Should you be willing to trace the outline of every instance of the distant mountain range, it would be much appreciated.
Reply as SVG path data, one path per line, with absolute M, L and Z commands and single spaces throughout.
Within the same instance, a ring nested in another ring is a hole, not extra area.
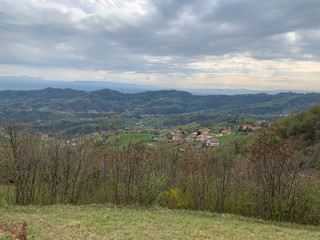
M 44 89 L 49 87 L 54 88 L 60 88 L 64 89 L 68 88 L 78 90 L 92 91 L 104 89 L 108 89 L 118 91 L 122 93 L 138 93 L 147 91 L 172 90 L 168 88 L 164 88 L 156 86 L 146 85 L 141 85 L 129 83 L 104 82 L 100 81 L 56 81 L 46 80 L 42 78 L 31 77 L 27 76 L 8 76 L 4 77 L 0 77 L 0 90 L 35 90 Z M 195 95 L 224 95 L 247 94 L 255 94 L 259 93 L 276 94 L 282 92 L 288 92 L 288 90 L 269 90 L 263 91 L 259 90 L 239 89 L 201 89 L 183 88 L 179 88 L 175 90 L 187 91 Z M 302 93 L 308 91 L 293 91 Z

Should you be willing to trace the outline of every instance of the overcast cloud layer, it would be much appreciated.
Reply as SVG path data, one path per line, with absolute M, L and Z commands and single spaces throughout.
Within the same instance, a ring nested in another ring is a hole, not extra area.
M 168 87 L 276 89 L 320 90 L 320 0 L 270 0 L 266 1 L 248 0 L 154 0 L 126 1 L 96 0 L 18 0 L 0 0 L 0 76 L 26 75 L 55 80 L 100 80 L 138 83 Z

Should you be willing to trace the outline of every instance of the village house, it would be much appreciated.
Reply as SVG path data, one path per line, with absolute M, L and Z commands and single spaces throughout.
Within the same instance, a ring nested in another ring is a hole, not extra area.
M 255 126 L 248 124 L 250 125 L 246 124 L 248 125 L 242 125 L 243 129 L 244 130 L 253 128 Z
M 219 145 L 219 140 L 214 138 L 210 139 L 206 139 L 205 141 L 205 145 L 208 147 L 220 146 Z
M 206 139 L 206 136 L 202 135 L 198 135 L 196 139 L 198 141 L 202 141 Z
M 50 139 L 48 135 L 46 134 L 42 134 L 41 139 L 43 141 L 49 141 Z
M 262 128 L 260 126 L 256 126 L 256 127 L 252 125 L 242 125 L 244 131 L 245 130 L 258 131 Z
M 189 142 L 198 141 L 203 141 L 212 137 L 207 134 L 208 133 L 199 134 L 196 132 L 193 133 L 187 137 L 187 141 Z M 200 129 L 199 131 L 201 132 Z
M 202 129 L 198 130 L 202 133 L 200 134 L 209 134 L 207 133 L 211 132 L 211 130 L 207 128 L 206 129 Z
M 196 141 L 197 139 L 197 135 L 198 134 L 194 133 L 192 134 L 187 137 L 187 141 L 190 142 Z
M 231 132 L 232 134 L 231 129 L 225 129 L 227 130 L 223 130 L 221 133 L 222 136 L 226 136 L 231 134 Z
M 215 147 L 219 146 L 219 140 L 214 138 L 210 139 L 207 139 L 202 141 L 198 143 L 198 147 Z
M 175 131 L 171 133 L 173 135 L 172 138 L 173 141 L 177 141 L 182 140 L 183 136 L 183 133 L 180 131 Z
M 261 126 L 255 126 L 257 127 L 253 127 L 252 130 L 255 132 L 260 130 L 261 128 Z

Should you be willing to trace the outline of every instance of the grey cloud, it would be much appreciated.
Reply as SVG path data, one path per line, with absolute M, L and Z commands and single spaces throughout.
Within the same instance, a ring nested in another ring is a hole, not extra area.
M 131 14 L 137 21 L 132 23 L 125 16 L 110 15 L 93 12 L 85 7 L 84 1 L 71 1 L 66 6 L 63 1 L 55 1 L 64 5 L 64 9 L 77 8 L 87 14 L 83 19 L 74 20 L 72 12 L 49 6 L 45 8 L 34 1 L 5 1 L 1 11 L 5 13 L 0 16 L 0 28 L 2 37 L 0 39 L 0 64 L 19 64 L 115 71 L 158 72 L 173 72 L 172 66 L 184 71 L 197 71 L 184 69 L 184 65 L 204 56 L 219 56 L 227 54 L 234 55 L 244 53 L 257 59 L 277 59 L 281 58 L 297 60 L 303 60 L 308 56 L 317 61 L 320 61 L 320 51 L 318 45 L 320 38 L 320 2 L 316 0 L 277 0 L 262 1 L 250 0 L 242 1 L 232 0 L 204 1 L 197 0 L 181 1 L 154 1 L 148 2 L 152 10 L 145 15 Z M 288 42 L 285 37 L 287 32 L 296 32 L 299 37 L 295 42 Z M 145 56 L 158 57 L 170 56 L 172 60 L 150 61 Z

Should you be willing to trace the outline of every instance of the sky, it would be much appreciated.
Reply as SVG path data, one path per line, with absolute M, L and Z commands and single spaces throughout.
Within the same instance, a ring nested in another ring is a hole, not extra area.
M 285 89 L 290 90 L 313 90 L 320 91 L 320 0 L 270 0 L 266 1 L 248 0 L 134 0 L 126 1 L 102 0 L 0 0 L 0 76 L 28 76 L 39 77 L 50 80 L 71 81 L 87 80 L 143 84 L 174 88 L 241 88 L 263 90 Z

